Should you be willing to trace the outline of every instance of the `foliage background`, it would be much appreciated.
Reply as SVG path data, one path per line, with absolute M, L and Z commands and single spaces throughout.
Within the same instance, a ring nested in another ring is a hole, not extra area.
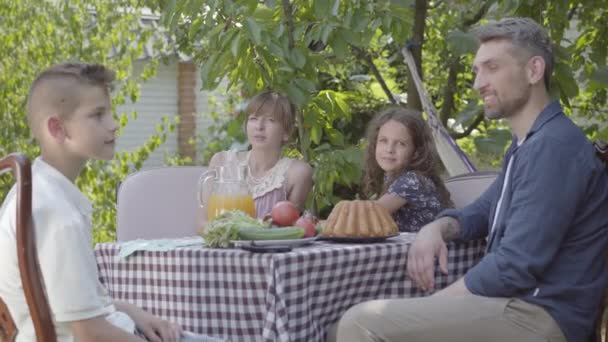
M 425 80 L 426 87 L 442 121 L 463 149 L 483 168 L 496 168 L 510 137 L 508 129 L 499 122 L 485 120 L 478 98 L 473 94 L 470 67 L 476 44 L 468 29 L 488 20 L 514 15 L 531 17 L 547 27 L 555 43 L 556 64 L 552 89 L 553 96 L 561 100 L 567 112 L 586 132 L 591 139 L 608 138 L 606 91 L 608 82 L 606 26 L 594 24 L 608 15 L 608 1 L 529 1 L 507 0 L 480 1 L 368 0 L 325 1 L 295 0 L 248 0 L 238 1 L 216 0 L 167 0 L 155 2 L 154 8 L 162 15 L 162 22 L 177 37 L 178 47 L 193 56 L 200 65 L 203 89 L 214 89 L 223 81 L 246 98 L 268 88 L 285 92 L 300 109 L 298 136 L 295 143 L 286 150 L 286 154 L 297 156 L 309 162 L 315 169 L 315 185 L 308 205 L 323 216 L 337 200 L 357 194 L 361 173 L 361 150 L 364 127 L 376 111 L 391 103 L 422 109 L 399 50 L 407 45 L 411 46 Z M 230 136 L 224 136 L 222 144 L 208 145 L 205 155 L 230 145 Z M 240 117 L 229 117 L 217 129 L 231 131 Z M 243 139 L 235 133 L 234 140 Z
M 39 72 L 53 64 L 66 61 L 80 61 L 104 63 L 117 72 L 117 89 L 113 95 L 113 106 L 124 103 L 127 98 L 137 101 L 139 93 L 139 83 L 155 76 L 158 60 L 152 60 L 140 75 L 133 74 L 132 62 L 142 54 L 144 42 L 151 38 L 152 32 L 142 27 L 138 20 L 140 15 L 138 10 L 116 11 L 116 6 L 127 8 L 138 4 L 131 1 L 85 1 L 53 2 L 30 0 L 0 0 L 0 109 L 0 156 L 16 151 L 27 154 L 32 160 L 39 154 L 39 149 L 32 137 L 27 126 L 25 103 L 30 84 Z M 172 128 L 172 123 L 167 120 L 159 124 L 157 133 L 135 152 L 117 154 L 113 162 L 90 161 L 76 183 L 91 200 L 94 208 L 95 241 L 115 240 L 115 194 L 118 183 L 131 171 L 139 168 L 151 152 L 165 141 L 167 132 Z M 4 197 L 13 181 L 7 174 L 0 177 L 0 199 Z M 115 113 L 122 127 L 127 124 L 132 113 Z
M 138 98 L 139 83 L 155 75 L 156 66 L 175 48 L 192 57 L 199 66 L 204 91 L 226 86 L 227 100 L 215 104 L 211 113 L 215 124 L 206 132 L 201 131 L 196 143 L 200 149 L 199 162 L 205 163 L 212 154 L 244 140 L 239 112 L 244 100 L 265 88 L 285 92 L 300 109 L 298 134 L 284 153 L 307 160 L 314 168 L 315 185 L 308 206 L 323 217 L 340 198 L 352 198 L 357 191 L 361 175 L 361 137 L 370 118 L 381 108 L 392 103 L 420 109 L 420 104 L 399 50 L 409 43 L 418 62 L 426 87 L 442 121 L 459 144 L 483 169 L 498 167 L 501 155 L 509 139 L 508 129 L 499 122 L 490 122 L 483 117 L 477 97 L 471 90 L 472 76 L 469 69 L 476 43 L 467 32 L 471 27 L 490 19 L 513 15 L 532 17 L 547 27 L 556 45 L 557 62 L 552 92 L 564 105 L 568 114 L 584 129 L 590 139 L 608 139 L 607 101 L 608 71 L 607 62 L 608 26 L 600 25 L 608 16 L 608 0 L 549 1 L 492 0 L 488 1 L 450 0 L 436 1 L 406 0 L 77 0 L 70 1 L 0 0 L 0 117 L 0 156 L 12 151 L 23 151 L 33 158 L 39 153 L 26 128 L 24 105 L 29 85 L 37 73 L 53 63 L 70 60 L 106 63 L 118 72 L 119 88 L 115 95 L 114 104 Z M 91 162 L 77 183 L 93 202 L 96 241 L 112 240 L 115 235 L 115 193 L 117 184 L 130 172 L 140 167 L 149 154 L 163 142 L 173 123 L 167 120 L 159 125 L 158 133 L 136 152 L 118 154 L 113 163 Z M 143 74 L 133 75 L 132 61 L 142 54 L 143 45 L 156 34 L 165 34 L 174 45 L 158 47 L 160 54 L 151 59 Z M 157 13 L 166 32 L 159 29 L 142 27 L 138 20 L 143 6 Z M 124 127 L 135 113 L 115 113 Z M 8 176 L 0 177 L 0 198 L 7 192 Z M 169 162 L 183 165 L 192 161 L 175 156 Z

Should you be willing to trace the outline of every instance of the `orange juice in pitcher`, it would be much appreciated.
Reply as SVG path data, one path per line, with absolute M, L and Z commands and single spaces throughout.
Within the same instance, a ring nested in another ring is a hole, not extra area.
M 202 175 L 199 181 L 199 188 L 198 192 L 200 206 L 207 212 L 207 219 L 210 221 L 223 212 L 234 209 L 238 209 L 255 218 L 256 212 L 254 200 L 248 188 L 246 180 L 247 172 L 247 166 L 234 163 L 231 165 L 225 165 L 209 170 Z
M 234 195 L 230 195 L 218 193 L 212 193 L 209 198 L 207 206 L 208 206 L 208 220 L 210 221 L 223 212 L 234 209 L 238 209 L 255 218 L 256 214 L 255 204 L 252 196 L 247 194 L 241 195 L 236 194 Z

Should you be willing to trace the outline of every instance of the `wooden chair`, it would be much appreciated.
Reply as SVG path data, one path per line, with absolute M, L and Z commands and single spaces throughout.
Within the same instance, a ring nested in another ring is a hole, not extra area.
M 0 160 L 0 173 L 11 168 L 16 182 L 16 198 L 17 202 L 16 209 L 16 234 L 17 254 L 20 273 L 26 300 L 32 319 L 38 342 L 57 342 L 56 334 L 49 305 L 44 291 L 44 287 L 38 261 L 32 217 L 32 188 L 31 165 L 27 157 L 19 154 L 12 154 Z M 4 301 L 0 297 L 0 341 L 14 341 L 17 334 L 17 329 Z

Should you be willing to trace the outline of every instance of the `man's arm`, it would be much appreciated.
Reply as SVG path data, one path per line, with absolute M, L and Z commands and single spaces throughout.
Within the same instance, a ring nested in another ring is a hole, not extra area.
M 524 290 L 530 290 L 537 286 L 537 281 L 544 271 L 553 261 L 567 232 L 573 222 L 577 208 L 583 199 L 589 177 L 587 165 L 580 165 L 583 161 L 575 158 L 582 151 L 576 146 L 569 146 L 545 136 L 543 140 L 535 141 L 517 153 L 513 166 L 511 182 L 512 194 L 509 216 L 504 221 L 505 227 L 500 246 L 486 256 L 464 276 L 464 280 L 467 288 L 474 294 L 495 297 L 508 297 Z
M 460 224 L 459 226 L 460 230 L 458 234 L 454 234 L 455 230 L 447 230 L 444 238 L 446 242 L 457 239 L 468 240 L 473 240 L 485 237 L 488 233 L 488 224 L 492 203 L 497 200 L 503 179 L 504 175 L 501 173 L 488 188 L 484 191 L 480 197 L 466 207 L 459 209 L 447 209 L 440 213 L 436 218 L 446 217 L 446 216 L 455 218 Z
M 452 217 L 446 216 L 444 220 L 445 220 L 445 224 L 440 226 L 440 232 L 442 237 L 444 241 L 451 241 L 459 238 L 462 234 L 462 230 L 460 222 L 456 219 Z
M 418 234 L 408 253 L 407 266 L 408 275 L 418 287 L 427 290 L 434 289 L 435 259 L 438 258 L 441 271 L 447 275 L 447 258 L 448 252 L 445 242 L 460 239 L 468 240 L 481 237 L 487 234 L 489 213 L 493 202 L 498 193 L 498 185 L 503 177 L 497 177 L 490 187 L 473 203 L 462 209 L 450 209 L 441 213 L 436 220 L 423 227 Z
M 445 243 L 446 239 L 452 239 L 460 236 L 460 223 L 455 218 L 447 216 L 438 219 L 424 226 L 417 234 L 415 241 L 409 248 L 407 262 L 407 271 L 410 278 L 414 281 L 416 285 L 424 290 L 434 289 L 435 258 L 438 258 L 441 271 L 447 274 L 447 259 L 448 251 Z

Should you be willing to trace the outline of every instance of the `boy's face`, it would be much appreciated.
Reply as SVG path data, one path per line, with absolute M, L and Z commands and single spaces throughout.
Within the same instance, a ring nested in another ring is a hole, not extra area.
M 116 135 L 119 125 L 113 117 L 111 110 L 111 104 L 109 96 L 106 90 L 98 86 L 90 86 L 84 85 L 79 88 L 78 93 L 80 100 L 78 105 L 70 117 L 63 120 L 63 125 L 65 137 L 63 142 L 68 151 L 76 157 L 84 159 L 96 159 L 109 160 L 113 158 L 115 145 Z
M 510 41 L 497 39 L 488 41 L 481 44 L 475 57 L 473 68 L 475 75 L 474 88 L 479 94 L 483 102 L 486 116 L 491 119 L 507 118 L 515 114 L 523 107 L 530 97 L 530 84 L 527 74 L 527 63 L 513 54 L 516 48 Z

